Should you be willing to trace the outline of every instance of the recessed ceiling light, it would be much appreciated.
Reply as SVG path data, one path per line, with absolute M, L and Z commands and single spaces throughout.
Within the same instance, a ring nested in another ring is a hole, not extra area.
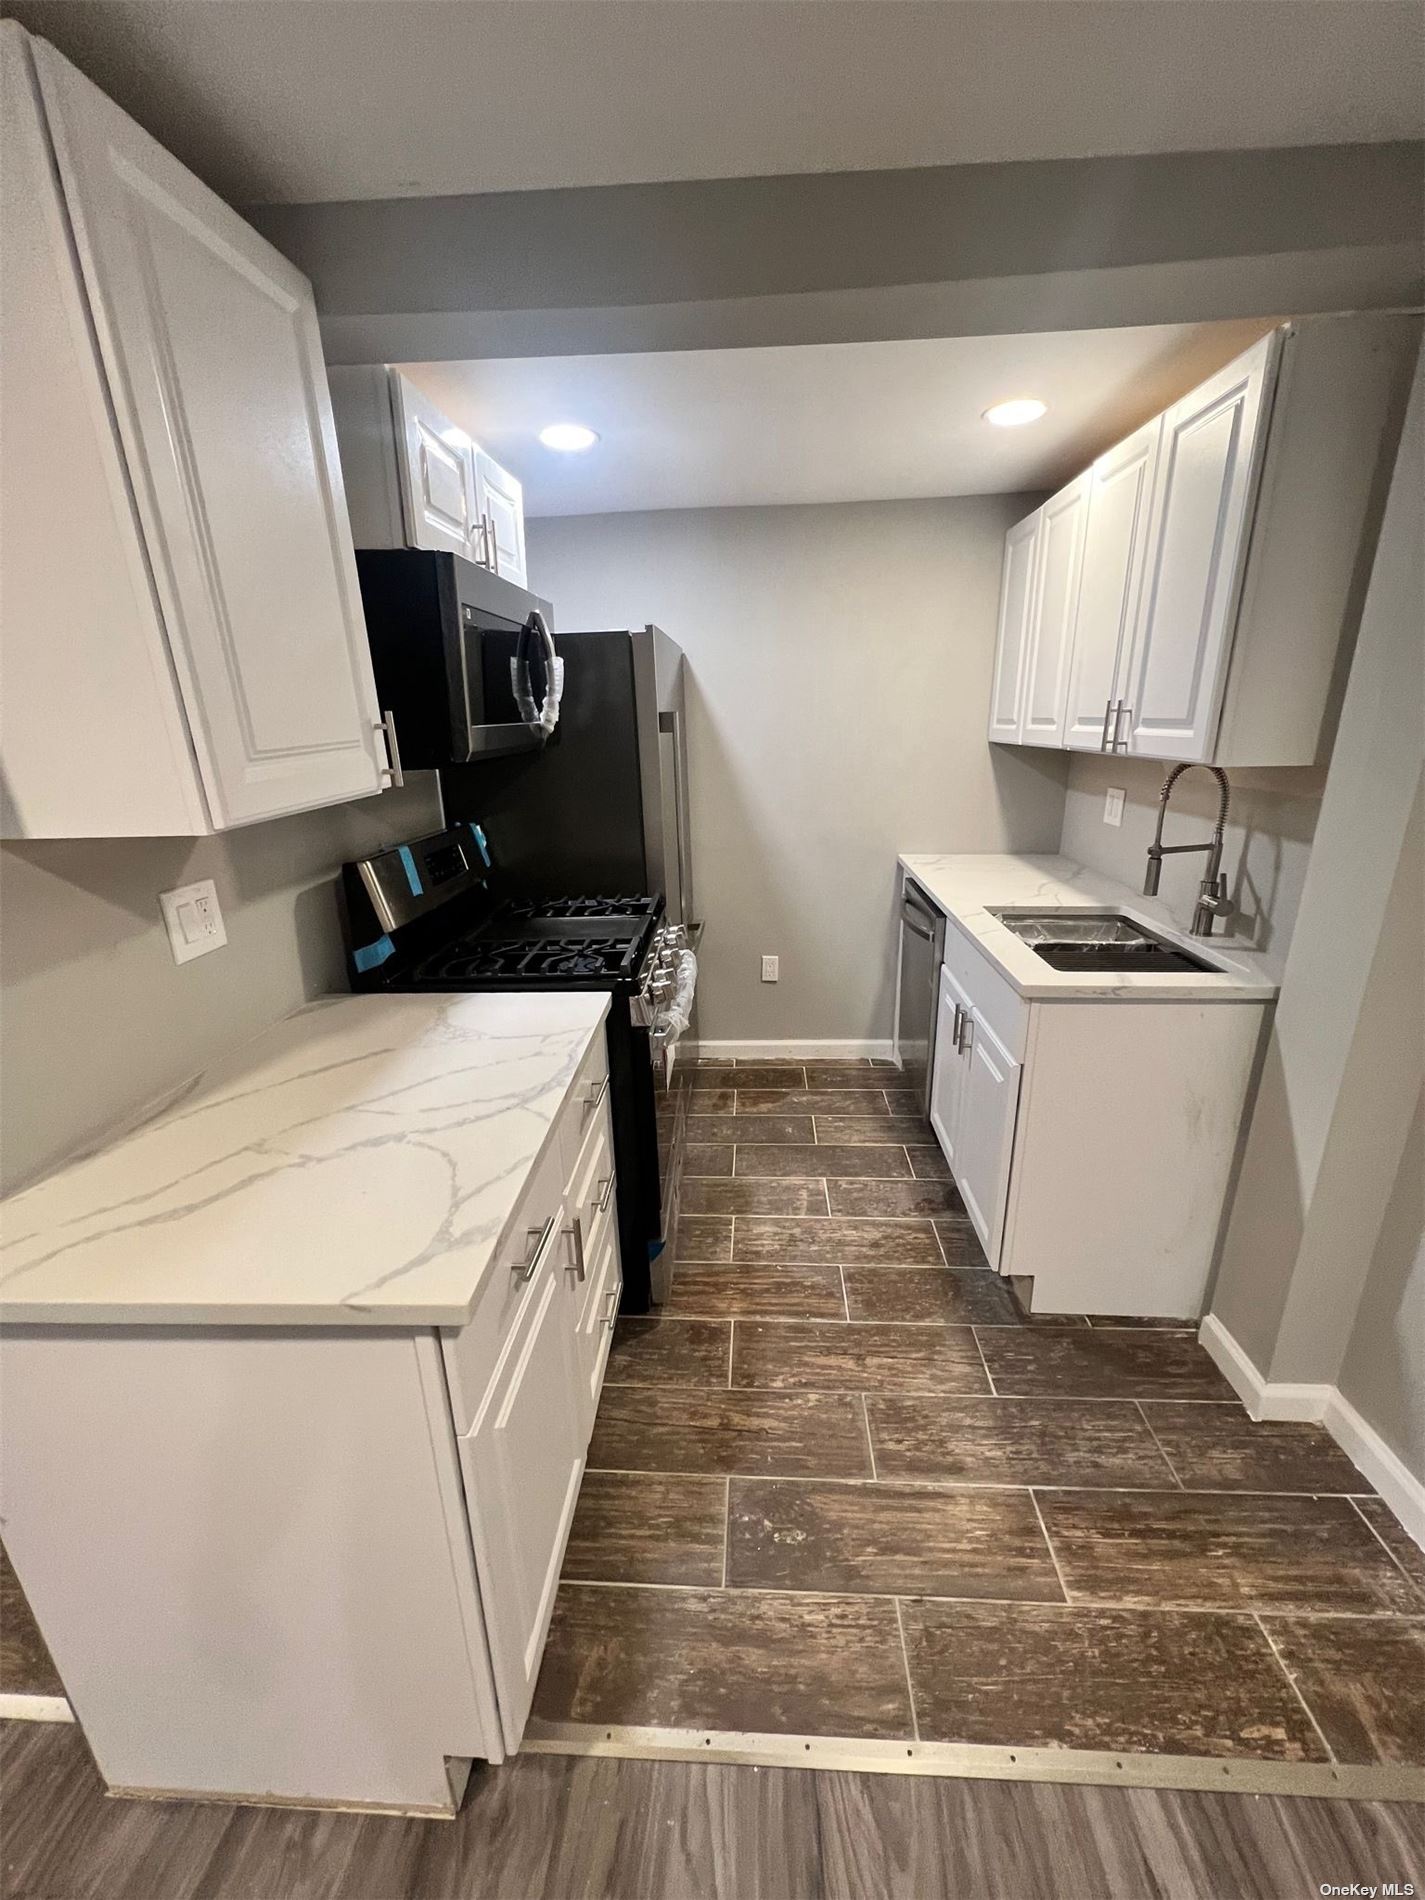
M 579 452 L 589 449 L 599 440 L 597 433 L 583 425 L 571 422 L 563 422 L 549 425 L 540 431 L 539 440 L 545 446 L 553 450 L 563 452 Z
M 997 403 L 983 412 L 983 419 L 994 426 L 1007 428 L 1020 426 L 1039 420 L 1046 412 L 1047 406 L 1043 401 L 1032 398 L 1016 398 Z

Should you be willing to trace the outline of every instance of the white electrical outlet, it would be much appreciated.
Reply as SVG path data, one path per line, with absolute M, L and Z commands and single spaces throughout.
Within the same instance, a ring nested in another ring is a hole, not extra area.
M 761 959 L 761 981 L 768 983 L 776 983 L 779 979 L 779 957 L 775 955 L 763 955 Z
M 182 964 L 225 945 L 227 940 L 215 885 L 212 880 L 204 880 L 161 894 L 159 899 L 175 963 Z
M 1122 825 L 1125 800 L 1125 788 L 1111 787 L 1106 790 L 1103 822 L 1107 825 L 1117 827 Z

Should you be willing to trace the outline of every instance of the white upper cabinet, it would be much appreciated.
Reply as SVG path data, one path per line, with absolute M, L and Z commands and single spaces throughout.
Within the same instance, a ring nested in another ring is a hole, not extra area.
M 1119 667 L 1132 639 L 1148 543 L 1149 522 L 1162 419 L 1155 419 L 1097 461 L 1093 467 L 1075 627 L 1064 714 L 1063 744 L 1070 749 L 1102 750 L 1109 746 Z
M 412 547 L 451 552 L 494 571 L 517 586 L 528 586 L 522 484 L 454 423 L 399 368 L 375 365 L 337 367 L 330 378 L 355 543 L 359 548 Z
M 439 551 L 451 551 L 473 560 L 480 558 L 483 518 L 477 495 L 476 448 L 469 435 L 454 426 L 405 376 L 391 375 L 391 401 L 400 432 L 401 453 L 398 459 L 409 545 Z
M 9 837 L 193 835 L 375 793 L 388 775 L 310 288 L 307 281 L 49 46 L 6 24 L 3 45 L 5 86 L 4 829 Z
M 1127 669 L 1123 676 L 1120 748 L 1130 752 L 1189 760 L 1207 759 L 1212 748 L 1248 534 L 1251 507 L 1266 433 L 1264 425 L 1279 343 L 1274 334 L 1267 337 L 1169 410 L 1163 420 L 1148 544 L 1151 550 Z
M 1092 476 L 1087 472 L 1044 504 L 1039 513 L 1034 578 L 1025 649 L 1025 682 L 1018 738 L 1022 743 L 1056 747 L 1062 743 L 1068 666 L 1073 647 Z
M 1038 512 L 1011 527 L 1005 538 L 998 634 L 992 685 L 988 736 L 992 741 L 1017 741 L 1020 735 L 1027 641 L 1031 608 L 1039 518 Z
M 522 484 L 483 450 L 477 448 L 474 453 L 478 511 L 485 530 L 484 554 L 487 564 L 504 578 L 521 587 L 527 586 L 527 573 Z
M 93 349 L 85 300 L 72 258 L 63 203 L 55 182 L 26 35 L 15 22 L 0 21 L 0 226 L 4 265 L 0 272 L 0 597 L 0 813 L 5 837 L 66 837 L 112 832 L 111 813 L 134 835 L 196 834 L 208 829 L 207 807 L 194 768 L 183 707 L 172 680 L 163 626 L 134 519 L 122 454 L 112 427 L 103 373 Z
M 1419 316 L 1394 314 L 1309 319 L 1274 331 L 1114 449 L 1007 537 L 989 735 L 993 740 L 1241 766 L 1317 764 L 1327 741 L 1332 679 L 1359 612 L 1358 574 L 1377 531 L 1383 474 L 1392 466 L 1421 329 Z M 1033 528 L 1037 541 L 1027 584 L 1022 538 Z

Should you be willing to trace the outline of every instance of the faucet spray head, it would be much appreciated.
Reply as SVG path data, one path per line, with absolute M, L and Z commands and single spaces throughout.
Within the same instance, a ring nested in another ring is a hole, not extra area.
M 1147 864 L 1143 887 L 1143 895 L 1151 897 L 1158 895 L 1161 870 L 1161 852 L 1154 847 L 1150 847 L 1147 856 Z

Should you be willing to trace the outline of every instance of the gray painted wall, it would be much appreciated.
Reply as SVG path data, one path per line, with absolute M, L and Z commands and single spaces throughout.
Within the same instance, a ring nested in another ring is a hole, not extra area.
M 1324 769 L 1233 772 L 1224 862 L 1238 914 L 1227 927 L 1277 955 L 1285 954 L 1299 905 L 1326 776 Z M 1101 758 L 1078 753 L 1069 769 L 1062 844 L 1063 852 L 1134 888 L 1140 888 L 1167 766 L 1158 761 Z M 1175 786 L 1164 835 L 1167 843 L 1190 842 L 1209 836 L 1219 803 L 1216 784 L 1206 772 L 1187 773 Z M 1189 924 L 1205 860 L 1198 855 L 1164 859 L 1160 894 L 1184 926 Z M 1127 792 L 1121 827 L 1104 824 L 1105 792 L 1114 786 Z
M 1060 834 L 1065 763 L 1058 755 L 989 749 L 984 737 L 1004 529 L 1027 511 L 1023 496 L 974 499 L 653 513 L 538 520 L 529 524 L 530 575 L 566 629 L 657 622 L 685 648 L 691 671 L 689 725 L 693 839 L 700 904 L 707 920 L 698 1014 L 706 1040 L 883 1040 L 891 1036 L 894 861 L 899 851 L 1055 850 Z M 762 952 L 781 956 L 781 982 L 766 986 L 758 980 Z
M 329 360 L 348 363 L 707 347 L 1102 327 L 1410 304 L 1420 299 L 1421 148 L 1401 143 L 992 164 L 252 208 L 247 215 L 313 278 Z
M 1425 616 L 1425 555 L 1419 533 L 1425 489 L 1425 384 L 1419 370 L 1379 543 L 1297 920 L 1213 1297 L 1213 1310 L 1263 1374 L 1274 1381 L 1334 1383 L 1360 1311 L 1367 1332 L 1350 1347 L 1358 1404 L 1373 1425 L 1402 1416 L 1392 1383 L 1402 1371 L 1365 1295 L 1421 1087 L 1421 788 L 1425 749 L 1421 629 Z M 1363 1375 L 1371 1351 L 1380 1351 L 1374 1381 Z
M 433 827 L 437 821 L 433 775 L 414 775 L 404 791 L 204 839 L 32 841 L 0 847 L 0 900 L 4 921 L 0 1024 L 4 1063 L 0 1158 L 6 1190 L 44 1169 L 190 1075 L 207 1061 L 316 995 L 346 988 L 333 880 L 342 860 Z M 202 877 L 215 879 L 228 935 L 228 946 L 180 967 L 172 959 L 157 902 L 159 892 Z
M 1344 1397 L 1366 1417 L 1412 1472 L 1425 1475 L 1425 1096 L 1421 1094 L 1365 1282 L 1337 1382 Z

